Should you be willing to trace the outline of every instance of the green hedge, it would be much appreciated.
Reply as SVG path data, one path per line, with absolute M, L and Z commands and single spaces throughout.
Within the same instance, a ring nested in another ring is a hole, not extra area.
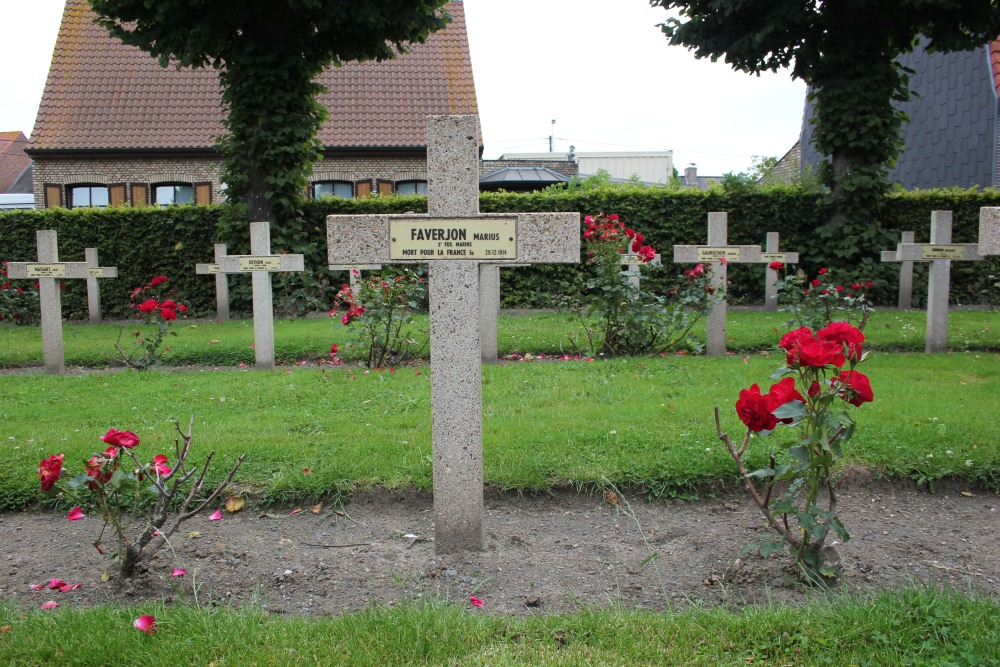
M 672 245 L 705 243 L 708 211 L 728 211 L 730 244 L 763 244 L 768 230 L 780 233 L 782 250 L 800 251 L 802 268 L 811 273 L 828 265 L 846 282 L 859 277 L 876 281 L 878 302 L 895 304 L 899 265 L 879 263 L 879 251 L 894 247 L 902 230 L 915 230 L 917 241 L 928 241 L 931 210 L 954 211 L 954 242 L 975 242 L 981 206 L 1000 206 L 1000 191 L 951 189 L 891 194 L 877 223 L 865 239 L 845 239 L 845 243 L 863 244 L 866 259 L 860 266 L 838 266 L 812 234 L 825 221 L 823 195 L 791 187 L 776 187 L 750 193 L 727 193 L 721 190 L 689 191 L 636 187 L 520 194 L 485 193 L 480 197 L 482 212 L 577 211 L 584 214 L 617 213 L 631 226 L 641 231 L 665 259 L 664 273 L 678 270 L 670 264 Z M 104 311 L 110 317 L 127 316 L 128 291 L 159 274 L 168 275 L 196 316 L 214 313 L 214 280 L 194 273 L 194 263 L 212 261 L 214 243 L 226 243 L 232 255 L 250 251 L 247 226 L 224 220 L 222 207 L 131 208 L 0 212 L 1 260 L 30 261 L 36 258 L 34 231 L 38 229 L 56 229 L 62 261 L 82 261 L 84 247 L 97 247 L 103 265 L 118 265 L 120 278 L 101 282 Z M 313 279 L 289 278 L 276 279 L 277 288 L 286 292 L 316 290 L 325 279 L 331 288 L 311 295 L 326 307 L 344 276 L 327 272 L 325 218 L 328 214 L 425 212 L 425 196 L 400 196 L 361 200 L 333 199 L 307 202 L 301 222 L 272 230 L 272 252 L 303 253 Z M 535 307 L 552 305 L 554 298 L 580 288 L 584 276 L 580 266 L 551 265 L 504 270 L 503 302 L 505 307 Z M 996 303 L 1000 297 L 990 276 L 1000 275 L 1000 257 L 983 262 L 953 262 L 951 295 L 954 303 Z M 763 300 L 763 266 L 730 266 L 731 300 L 755 303 Z M 63 312 L 70 318 L 86 317 L 84 281 L 67 281 Z M 231 304 L 235 312 L 249 312 L 250 277 L 230 276 Z M 916 265 L 914 302 L 921 303 L 925 295 L 926 266 Z

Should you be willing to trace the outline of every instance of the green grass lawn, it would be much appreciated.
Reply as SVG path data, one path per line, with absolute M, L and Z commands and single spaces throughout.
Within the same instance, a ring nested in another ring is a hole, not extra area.
M 661 613 L 616 610 L 521 618 L 502 616 L 439 601 L 402 609 L 379 609 L 333 618 L 307 620 L 276 617 L 255 609 L 218 611 L 189 605 L 152 605 L 145 607 L 105 607 L 88 610 L 66 608 L 25 613 L 0 605 L 0 665 L 84 664 L 161 665 L 483 665 L 698 665 L 713 666 L 780 665 L 997 665 L 1000 652 L 1000 603 L 989 598 L 915 588 L 863 597 L 840 596 L 817 600 L 804 607 L 770 606 L 733 611 L 722 608 Z M 157 633 L 150 636 L 132 628 L 132 620 L 145 613 L 156 617 Z
M 163 363 L 176 366 L 252 364 L 254 360 L 252 320 L 241 320 L 224 323 L 179 321 L 174 328 L 178 335 L 167 340 L 171 348 Z M 501 316 L 498 327 L 498 348 L 501 355 L 524 353 L 564 354 L 575 351 L 567 334 L 580 331 L 565 315 L 556 313 Z M 275 354 L 279 364 L 324 358 L 334 342 L 341 348 L 341 357 L 350 360 L 358 358 L 356 352 L 348 347 L 351 334 L 336 318 L 315 317 L 291 321 L 275 321 Z M 106 367 L 115 356 L 114 345 L 120 333 L 123 343 L 128 343 L 135 324 L 110 323 L 94 326 L 83 324 L 65 324 L 63 332 L 67 367 Z M 902 351 L 923 351 L 926 322 L 925 312 L 884 309 L 875 312 L 866 330 L 869 348 Z M 727 329 L 730 349 L 735 352 L 753 351 L 773 348 L 780 333 L 786 330 L 784 313 L 769 313 L 758 310 L 736 310 L 729 313 Z M 954 350 L 1000 350 L 1000 312 L 993 310 L 957 310 L 950 314 L 948 344 Z M 41 366 L 43 362 L 40 328 L 0 326 L 0 367 Z M 703 322 L 695 327 L 695 333 L 704 339 Z M 426 316 L 417 318 L 421 329 L 426 332 Z

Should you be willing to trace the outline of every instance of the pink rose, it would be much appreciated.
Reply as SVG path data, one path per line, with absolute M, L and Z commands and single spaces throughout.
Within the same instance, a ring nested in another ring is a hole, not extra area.
M 120 431 L 111 427 L 106 434 L 100 438 L 104 442 L 119 447 L 123 447 L 127 449 L 131 449 L 140 443 L 138 436 L 130 431 Z

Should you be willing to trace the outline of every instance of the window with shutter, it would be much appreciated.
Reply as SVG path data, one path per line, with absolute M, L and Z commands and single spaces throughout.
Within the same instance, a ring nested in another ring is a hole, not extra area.
M 212 202 L 212 187 L 210 182 L 194 183 L 194 203 L 197 205 L 210 205 Z
M 394 182 L 389 180 L 378 180 L 377 185 L 377 191 L 380 196 L 390 196 L 394 194 Z
M 126 203 L 126 188 L 125 184 L 114 184 L 108 187 L 109 193 L 109 202 L 110 206 L 124 206 Z
M 372 184 L 370 180 L 363 181 L 357 181 L 355 184 L 355 196 L 358 198 L 367 198 L 371 196 L 372 192 Z
M 149 185 L 142 183 L 133 183 L 131 186 L 131 205 L 134 207 L 144 207 L 149 205 Z
M 62 194 L 62 189 L 60 185 L 54 184 L 44 184 L 44 204 L 45 208 L 53 208 L 62 206 L 61 196 Z

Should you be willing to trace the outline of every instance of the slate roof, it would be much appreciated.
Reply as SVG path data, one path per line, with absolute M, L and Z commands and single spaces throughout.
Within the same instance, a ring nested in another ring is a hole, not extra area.
M 544 167 L 505 167 L 487 174 L 479 179 L 481 184 L 520 184 L 547 185 L 564 182 L 571 180 L 566 176 Z
M 21 131 L 11 131 L 9 132 L 0 132 L 0 193 L 10 192 L 15 185 L 31 165 L 31 159 L 23 152 L 27 145 L 27 139 Z
M 111 38 L 94 20 L 94 16 L 86 0 L 67 0 L 47 82 L 31 139 L 31 151 L 66 150 L 138 150 L 211 149 L 222 130 L 223 113 L 217 73 L 212 68 L 195 70 L 160 67 L 147 53 Z M 328 68 L 317 80 L 330 91 L 319 99 L 329 109 L 329 119 L 320 131 L 319 138 L 326 148 L 386 148 L 426 146 L 426 116 L 434 114 L 478 114 L 462 1 L 453 0 L 447 8 L 454 21 L 392 62 L 345 63 L 341 68 Z

